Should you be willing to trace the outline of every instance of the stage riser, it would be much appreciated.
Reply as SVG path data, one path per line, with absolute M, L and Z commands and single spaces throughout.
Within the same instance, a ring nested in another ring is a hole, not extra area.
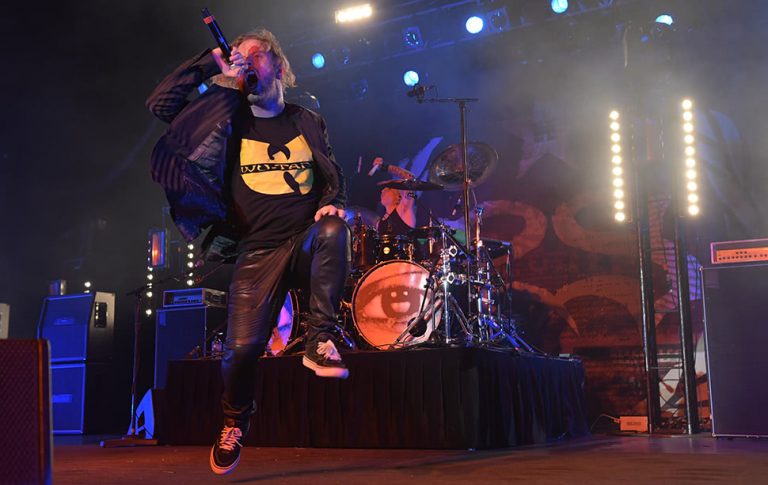
M 343 356 L 352 374 L 346 381 L 319 378 L 302 366 L 298 356 L 265 359 L 260 362 L 256 394 L 257 411 L 245 444 L 253 446 L 469 449 L 494 448 L 543 443 L 563 437 L 576 437 L 588 434 L 583 385 L 583 367 L 579 362 L 537 357 L 527 357 L 478 349 L 428 349 L 423 350 L 353 353 Z M 222 388 L 219 361 L 175 361 L 170 364 L 163 420 L 158 431 L 161 443 L 209 445 L 217 436 L 221 423 L 220 397 Z

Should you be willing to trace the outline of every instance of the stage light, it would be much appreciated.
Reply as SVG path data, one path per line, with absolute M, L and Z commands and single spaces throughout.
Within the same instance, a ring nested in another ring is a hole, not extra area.
M 197 87 L 199 94 L 202 94 L 208 90 L 208 85 L 204 83 L 202 83 Z
M 190 259 L 193 259 L 194 258 L 194 254 L 192 253 L 187 253 L 187 257 Z
M 152 309 L 149 308 L 145 310 L 145 313 L 147 316 L 151 316 L 152 314 Z
M 622 166 L 623 161 L 620 154 L 622 150 L 621 143 L 620 124 L 618 120 L 620 116 L 618 111 L 614 110 L 609 113 L 609 123 L 611 146 L 611 161 L 612 165 L 611 172 L 613 176 L 612 184 L 614 188 L 613 195 L 615 200 L 613 204 L 614 214 L 614 219 L 618 222 L 623 222 L 627 219 L 624 211 L 626 207 L 624 187 L 625 183 L 624 177 L 624 170 Z M 553 9 L 555 2 L 553 1 Z
M 412 70 L 408 70 L 410 71 L 405 72 L 403 76 L 403 81 L 406 85 L 410 87 L 414 86 L 419 83 L 419 76 L 417 72 Z
M 153 280 L 153 278 L 154 278 L 152 274 L 147 274 L 147 279 L 149 280 Z
M 465 27 L 467 31 L 471 34 L 477 34 L 482 31 L 484 26 L 484 22 L 482 18 L 478 16 L 471 16 L 466 20 Z
M 149 258 L 148 265 L 155 268 L 166 267 L 168 262 L 166 257 L 168 242 L 167 232 L 163 229 L 153 229 L 149 231 L 148 246 L 148 250 Z
M 88 289 L 91 288 L 92 285 L 90 281 L 85 281 L 84 283 L 84 287 Z
M 655 20 L 656 23 L 664 24 L 670 26 L 674 23 L 674 20 L 672 16 L 668 14 L 660 14 Z
M 423 43 L 421 33 L 419 27 L 415 26 L 410 26 L 403 29 L 402 33 L 402 37 L 404 45 L 409 48 L 413 49 L 417 49 L 423 47 Z
M 695 180 L 699 177 L 696 167 L 697 164 L 695 156 L 696 151 L 694 146 L 695 138 L 693 134 L 695 131 L 693 111 L 693 102 L 689 99 L 685 99 L 681 102 L 682 112 L 682 130 L 683 136 L 685 160 L 686 197 L 687 207 L 687 213 L 691 216 L 699 215 L 700 211 L 698 204 L 700 199 L 698 193 L 698 185 Z
M 187 264 L 187 265 L 189 268 L 193 268 L 194 267 L 194 263 L 191 261 L 190 260 Z
M 194 280 L 192 279 L 188 279 L 186 282 L 187 285 L 189 286 L 193 286 L 194 284 Z
M 311 61 L 313 66 L 317 69 L 322 69 L 325 65 L 325 58 L 323 54 L 321 53 L 316 53 L 312 55 Z
M 361 5 L 353 6 L 348 8 L 337 10 L 335 12 L 335 19 L 336 23 L 346 23 L 358 21 L 369 18 L 373 15 L 373 10 L 371 4 L 363 4 Z
M 152 291 L 148 291 L 147 290 L 146 295 L 148 298 L 152 298 L 153 297 L 153 293 Z
M 565 12 L 568 8 L 568 0 L 551 0 L 551 7 L 553 12 L 557 14 L 561 14 Z

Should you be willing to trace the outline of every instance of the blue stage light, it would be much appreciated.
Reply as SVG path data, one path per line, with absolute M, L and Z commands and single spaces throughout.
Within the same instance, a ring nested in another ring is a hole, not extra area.
M 466 21 L 465 26 L 467 31 L 471 34 L 476 34 L 482 31 L 484 26 L 484 22 L 482 18 L 478 16 L 470 16 Z
M 317 69 L 321 69 L 324 67 L 325 63 L 325 57 L 320 53 L 315 53 L 312 57 L 312 62 L 313 66 Z
M 406 85 L 410 87 L 414 86 L 419 83 L 419 75 L 416 71 L 410 70 L 405 72 L 403 76 L 403 80 Z
M 670 26 L 674 23 L 674 20 L 672 16 L 668 14 L 663 14 L 658 16 L 655 20 L 656 23 L 659 23 L 664 24 Z
M 551 0 L 551 7 L 554 13 L 559 14 L 561 14 L 565 12 L 568 8 L 568 0 Z

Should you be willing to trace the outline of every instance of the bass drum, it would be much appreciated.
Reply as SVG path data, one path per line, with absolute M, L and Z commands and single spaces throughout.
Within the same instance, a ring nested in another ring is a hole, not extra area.
M 290 290 L 287 294 L 285 300 L 278 317 L 276 326 L 273 328 L 270 340 L 268 341 L 266 351 L 267 355 L 279 355 L 285 348 L 300 332 L 300 314 L 297 294 L 294 290 Z
M 353 294 L 351 306 L 353 321 L 361 339 L 374 348 L 383 348 L 394 343 L 405 330 L 409 322 L 418 315 L 424 294 L 429 271 L 421 265 L 410 261 L 400 260 L 393 260 L 380 263 L 369 270 L 358 282 Z

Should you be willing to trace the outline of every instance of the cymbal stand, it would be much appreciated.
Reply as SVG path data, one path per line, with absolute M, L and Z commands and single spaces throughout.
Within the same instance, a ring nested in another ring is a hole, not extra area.
M 503 324 L 505 319 L 501 313 L 501 301 L 495 302 L 493 293 L 502 287 L 506 293 L 506 283 L 495 267 L 488 251 L 483 242 L 481 235 L 483 207 L 476 203 L 475 246 L 475 269 L 474 277 L 470 282 L 470 288 L 474 287 L 474 294 L 476 298 L 476 313 L 477 336 L 478 343 L 482 345 L 488 345 L 502 341 L 509 344 L 518 351 L 533 352 L 533 348 L 520 337 L 514 324 L 509 321 L 506 329 Z M 510 255 L 509 248 L 507 248 L 507 278 L 510 278 Z M 494 302 L 496 306 L 496 311 L 494 316 Z
M 459 323 L 466 338 L 471 336 L 468 321 L 459 304 L 450 293 L 450 287 L 454 284 L 463 284 L 466 280 L 465 275 L 453 272 L 451 266 L 460 251 L 469 256 L 465 248 L 451 236 L 447 227 L 438 221 L 438 225 L 442 246 L 441 251 L 432 262 L 425 286 L 425 290 L 418 315 L 409 322 L 406 328 L 391 346 L 405 345 L 409 346 L 423 343 L 428 340 L 438 326 L 442 326 L 445 344 L 452 345 L 460 343 L 451 331 L 454 319 Z M 437 320 L 439 314 L 440 320 Z

